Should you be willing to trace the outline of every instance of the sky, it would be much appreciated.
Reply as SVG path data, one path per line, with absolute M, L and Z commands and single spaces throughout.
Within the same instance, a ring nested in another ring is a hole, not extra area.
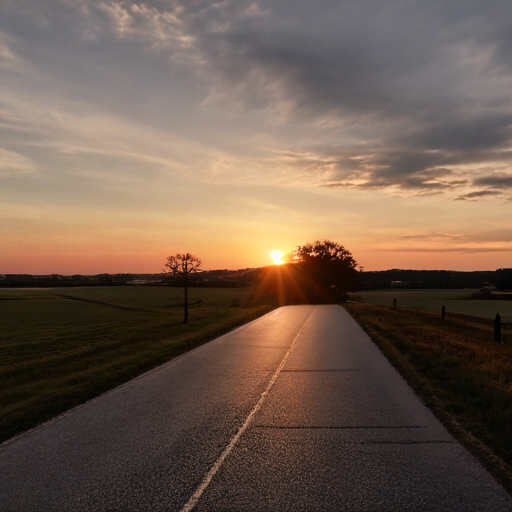
M 272 264 L 271 250 L 287 253 L 307 242 L 328 239 L 344 245 L 365 270 L 408 269 L 490 270 L 512 266 L 512 6 L 509 0 L 300 0 L 289 1 L 197 0 L 0 0 L 0 273 L 46 273 L 161 272 L 168 255 L 189 251 L 202 259 L 204 269 L 238 269 Z

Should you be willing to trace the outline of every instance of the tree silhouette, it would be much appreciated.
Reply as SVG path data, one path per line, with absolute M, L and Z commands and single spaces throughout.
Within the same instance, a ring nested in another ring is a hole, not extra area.
M 293 260 L 298 266 L 301 272 L 315 282 L 323 292 L 324 295 L 330 295 L 338 302 L 343 299 L 343 295 L 347 292 L 357 291 L 359 288 L 358 264 L 350 252 L 343 246 L 335 242 L 329 240 L 317 241 L 313 243 L 307 243 L 302 246 L 298 246 L 293 253 Z
M 188 324 L 188 278 L 189 274 L 197 272 L 202 263 L 200 259 L 197 256 L 187 253 L 179 254 L 167 257 L 167 261 L 165 265 L 164 272 L 170 276 L 170 280 L 175 283 L 181 280 L 184 287 L 184 323 Z
M 345 301 L 348 297 L 346 292 L 359 290 L 359 267 L 352 254 L 341 245 L 337 243 L 326 240 L 307 244 L 297 247 L 292 254 L 291 262 L 280 265 L 273 265 L 255 271 L 254 286 L 247 304 L 272 304 L 278 306 L 298 304 L 315 304 L 338 303 Z

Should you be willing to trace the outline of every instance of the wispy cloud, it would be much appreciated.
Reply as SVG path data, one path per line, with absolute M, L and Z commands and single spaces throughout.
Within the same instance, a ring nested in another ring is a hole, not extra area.
M 37 167 L 36 163 L 30 159 L 18 153 L 1 148 L 0 149 L 0 176 L 4 176 L 16 174 L 23 174 L 32 173 Z
M 494 190 L 482 190 L 474 192 L 473 192 L 462 195 L 456 198 L 456 200 L 468 201 L 469 200 L 475 200 L 489 197 L 490 196 L 501 196 L 502 194 L 501 192 Z
M 512 252 L 512 247 L 475 247 L 477 248 L 469 247 L 394 247 L 396 248 L 380 249 L 384 252 L 409 253 L 452 253 L 471 254 L 484 253 L 507 252 Z
M 400 237 L 401 240 L 416 241 L 424 243 L 438 242 L 443 243 L 452 242 L 456 243 L 469 244 L 467 243 L 497 242 L 512 243 L 512 229 L 493 230 L 481 231 L 477 230 L 477 229 L 468 233 L 440 232 L 432 232 L 419 235 L 405 235 Z

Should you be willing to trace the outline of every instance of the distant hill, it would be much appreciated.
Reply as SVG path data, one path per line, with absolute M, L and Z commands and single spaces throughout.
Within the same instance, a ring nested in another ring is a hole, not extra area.
M 480 288 L 493 285 L 500 289 L 512 289 L 512 269 L 499 269 L 495 271 L 481 271 L 465 272 L 441 270 L 413 270 L 393 269 L 384 271 L 362 272 L 360 276 L 360 282 L 363 289 L 408 288 L 449 288 L 454 289 L 461 288 Z
M 173 284 L 168 282 L 168 276 L 162 273 L 154 274 L 143 274 L 121 273 L 113 274 L 104 273 L 93 275 L 66 275 L 54 274 L 42 275 L 20 274 L 0 274 L 0 287 L 49 287 L 84 286 L 101 286 L 148 285 L 158 286 Z M 210 270 L 198 272 L 189 276 L 190 286 L 219 287 L 249 287 L 258 278 L 259 272 L 263 269 L 248 269 L 232 270 L 225 269 L 219 270 Z
M 492 285 L 501 290 L 512 290 L 512 268 L 503 268 L 493 271 L 483 271 L 465 272 L 442 270 L 415 270 L 395 269 L 379 271 L 365 271 L 359 273 L 361 289 L 411 288 L 438 289 L 445 288 L 449 289 L 466 288 L 478 289 Z M 0 274 L 0 287 L 61 286 L 100 286 L 149 285 L 156 286 L 169 285 L 166 274 L 141 274 L 119 273 L 114 274 L 80 275 L 65 276 L 56 274 L 46 275 L 12 274 Z M 211 287 L 248 287 L 258 283 L 268 267 L 233 270 L 223 269 L 202 271 L 190 276 L 190 286 Z

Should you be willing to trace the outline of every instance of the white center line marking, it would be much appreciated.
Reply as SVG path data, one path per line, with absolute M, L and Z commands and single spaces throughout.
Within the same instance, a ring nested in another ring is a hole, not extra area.
M 266 389 L 262 394 L 259 400 L 248 416 L 245 421 L 236 434 L 231 440 L 224 451 L 217 460 L 187 503 L 181 510 L 181 512 L 188 512 L 192 511 L 214 476 L 217 473 L 224 461 L 233 449 L 241 436 L 245 431 L 256 414 L 278 377 L 290 354 L 296 342 L 305 326 L 308 322 L 316 309 L 315 307 L 308 317 L 293 340 L 288 350 L 276 371 L 272 377 Z

